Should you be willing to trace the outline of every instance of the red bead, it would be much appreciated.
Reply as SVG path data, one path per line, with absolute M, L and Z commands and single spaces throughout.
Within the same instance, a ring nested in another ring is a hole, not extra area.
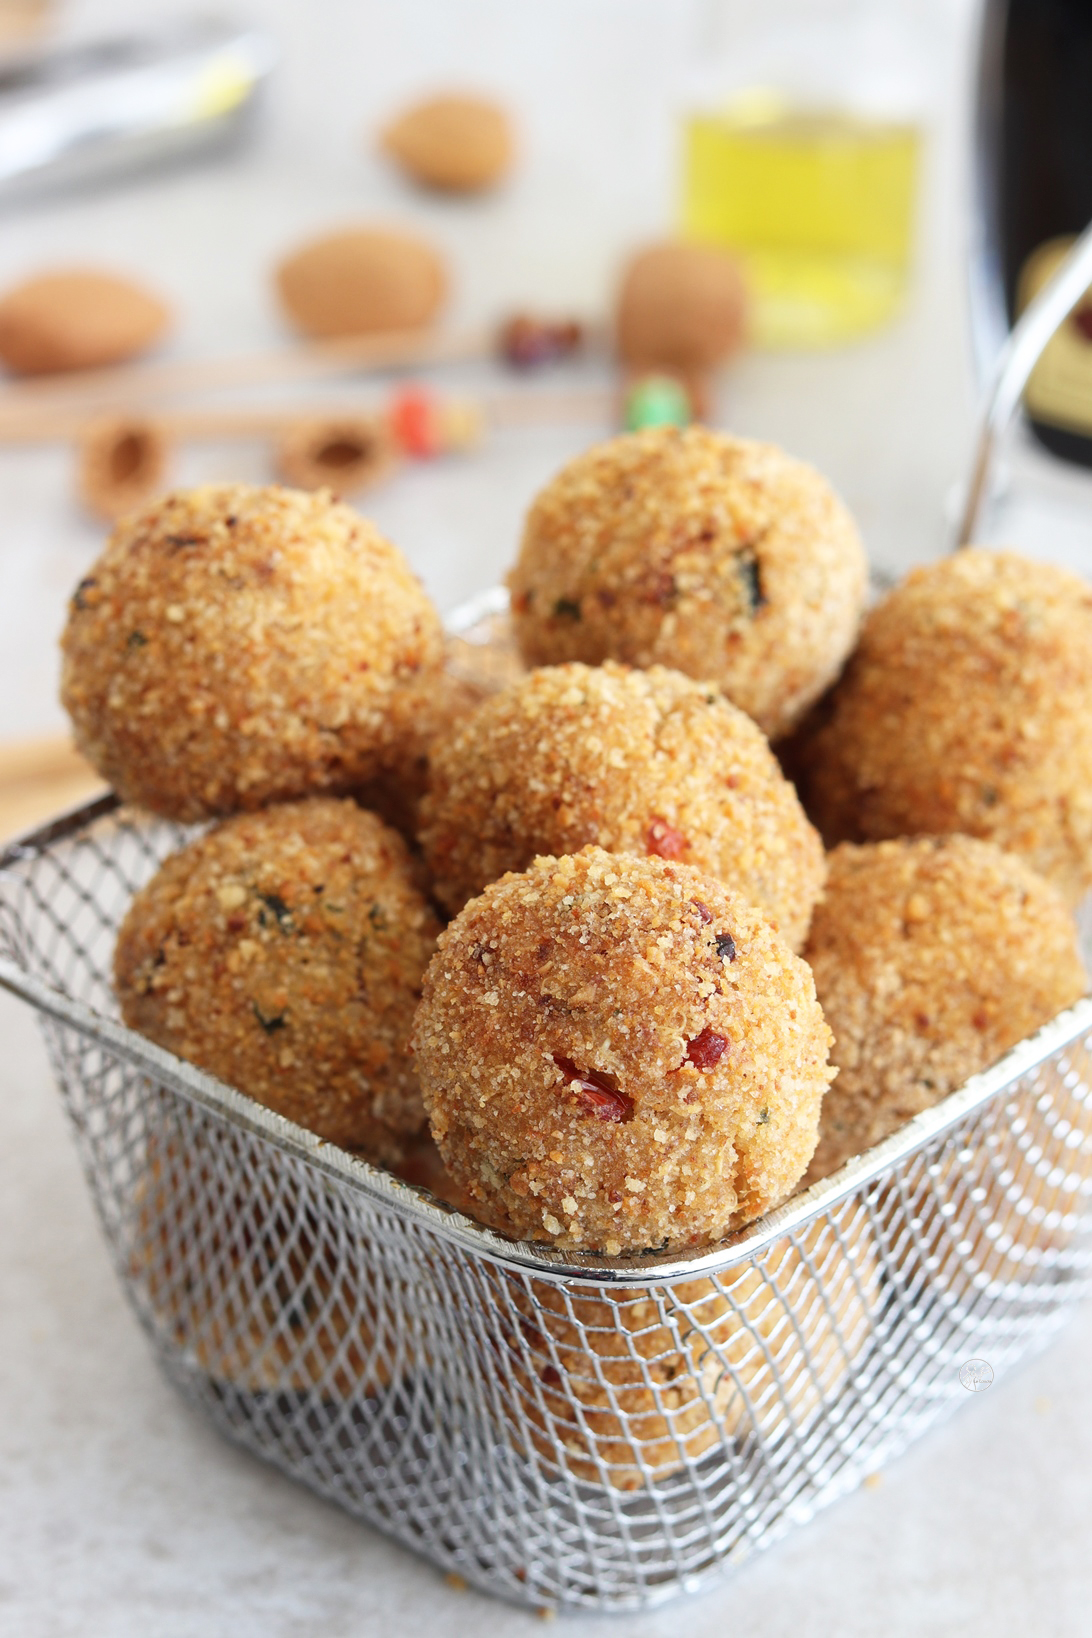
M 442 434 L 441 419 L 435 397 L 425 389 L 409 386 L 398 391 L 393 398 L 387 415 L 392 436 L 406 454 L 420 458 L 431 458 L 442 450 Z

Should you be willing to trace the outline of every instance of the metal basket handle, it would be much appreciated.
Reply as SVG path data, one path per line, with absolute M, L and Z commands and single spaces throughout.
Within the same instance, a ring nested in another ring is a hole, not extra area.
M 1088 226 L 1049 281 L 1027 307 L 1009 335 L 997 359 L 977 439 L 966 498 L 954 545 L 955 550 L 972 543 L 988 491 L 988 480 L 997 449 L 1010 424 L 1032 372 L 1052 336 L 1092 284 L 1092 225 Z

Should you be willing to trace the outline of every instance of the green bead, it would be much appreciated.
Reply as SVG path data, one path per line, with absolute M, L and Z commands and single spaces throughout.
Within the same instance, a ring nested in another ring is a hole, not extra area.
M 624 409 L 624 427 L 628 432 L 663 426 L 686 427 L 692 420 L 690 401 L 684 387 L 674 378 L 667 376 L 648 376 L 634 383 L 626 395 Z

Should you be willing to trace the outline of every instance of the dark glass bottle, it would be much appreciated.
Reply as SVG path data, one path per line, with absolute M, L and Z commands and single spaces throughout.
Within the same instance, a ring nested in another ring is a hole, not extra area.
M 1002 339 L 997 332 L 1011 326 L 1037 265 L 1028 261 L 1048 242 L 1080 233 L 1092 219 L 1092 0 L 985 0 L 981 38 L 977 145 L 979 221 L 977 319 L 980 360 Z M 1028 399 L 1029 421 L 1040 442 L 1057 455 L 1092 467 L 1092 307 L 1086 301 L 1068 321 L 1054 361 L 1048 361 Z M 1049 250 L 1038 261 L 1049 264 Z

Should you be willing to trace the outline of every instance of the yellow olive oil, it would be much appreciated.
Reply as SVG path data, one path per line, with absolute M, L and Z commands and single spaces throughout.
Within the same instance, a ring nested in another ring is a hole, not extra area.
M 911 260 L 920 138 L 912 124 L 887 123 L 825 110 L 792 109 L 775 96 L 757 92 L 740 99 L 722 113 L 696 113 L 687 118 L 684 131 L 683 232 L 689 239 L 731 247 L 742 258 L 752 297 L 752 340 L 766 347 L 816 347 L 834 344 L 879 327 L 899 310 L 907 288 Z

